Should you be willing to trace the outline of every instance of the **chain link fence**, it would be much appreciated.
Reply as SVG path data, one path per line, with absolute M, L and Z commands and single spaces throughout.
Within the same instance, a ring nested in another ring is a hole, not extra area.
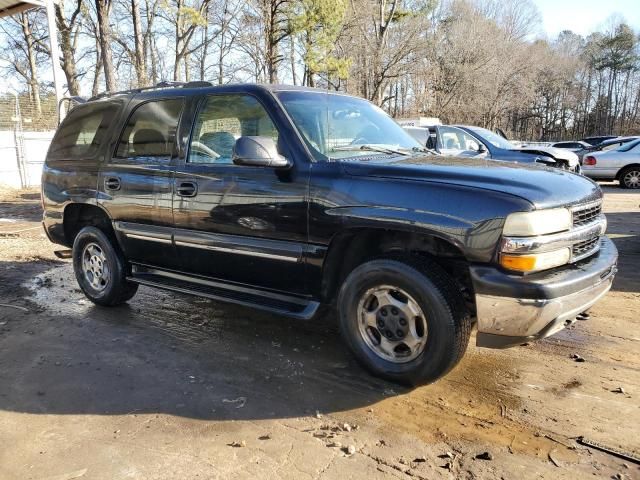
M 48 95 L 35 98 L 27 94 L 2 94 L 0 98 L 0 183 L 22 188 L 39 184 L 42 167 L 49 145 L 58 123 L 55 95 Z

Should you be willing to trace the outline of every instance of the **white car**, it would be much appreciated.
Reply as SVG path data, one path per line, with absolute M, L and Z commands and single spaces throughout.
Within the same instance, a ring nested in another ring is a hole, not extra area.
M 568 149 L 541 145 L 531 145 L 526 144 L 515 147 L 519 150 L 530 153 L 536 153 L 548 156 L 554 159 L 565 161 L 569 170 L 579 170 L 579 158 L 576 153 Z
M 640 189 L 640 140 L 636 140 L 625 144 L 614 150 L 591 153 L 584 157 L 583 162 L 582 173 L 590 178 L 598 180 L 610 180 L 614 179 L 619 180 L 621 188 L 636 189 Z
M 557 148 L 566 149 L 575 153 L 587 149 L 592 146 L 586 142 L 582 141 L 564 141 L 562 142 L 557 142 L 552 144 L 551 147 Z

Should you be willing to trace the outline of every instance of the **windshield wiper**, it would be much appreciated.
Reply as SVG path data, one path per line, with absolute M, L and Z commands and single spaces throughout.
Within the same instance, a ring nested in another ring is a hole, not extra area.
M 440 153 L 432 149 L 431 149 L 424 147 L 414 147 L 410 150 L 413 152 L 424 153 L 428 153 L 434 155 L 440 155 Z
M 396 149 L 373 144 L 363 144 L 359 145 L 349 145 L 333 147 L 331 150 L 335 152 L 340 151 L 372 151 L 389 154 L 396 154 L 406 156 L 410 155 L 409 152 Z

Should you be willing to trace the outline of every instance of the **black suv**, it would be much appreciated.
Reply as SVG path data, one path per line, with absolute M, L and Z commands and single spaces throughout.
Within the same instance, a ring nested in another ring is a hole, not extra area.
M 166 88 L 158 87 L 98 96 L 72 109 L 59 128 L 49 149 L 42 180 L 45 230 L 52 242 L 71 247 L 76 278 L 87 297 L 98 305 L 115 306 L 132 298 L 140 284 L 251 306 L 303 320 L 315 319 L 320 305 L 336 306 L 343 337 L 359 361 L 374 373 L 396 381 L 415 384 L 432 381 L 448 372 L 463 356 L 473 324 L 477 324 L 476 343 L 481 346 L 504 347 L 551 335 L 572 322 L 609 290 L 616 270 L 617 250 L 604 233 L 607 222 L 601 212 L 602 192 L 590 179 L 556 169 L 532 168 L 475 158 L 459 159 L 430 154 L 379 108 L 362 99 L 319 90 L 285 86 L 233 85 L 216 87 L 202 82 Z

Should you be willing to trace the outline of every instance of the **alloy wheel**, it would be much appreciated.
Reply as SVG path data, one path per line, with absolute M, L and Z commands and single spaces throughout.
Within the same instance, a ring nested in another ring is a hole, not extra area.
M 105 289 L 110 279 L 110 271 L 107 259 L 102 248 L 97 244 L 92 242 L 87 244 L 83 249 L 82 258 L 82 268 L 85 279 L 92 288 L 97 291 L 101 291 Z
M 625 173 L 622 179 L 623 182 L 626 187 L 632 189 L 636 189 L 640 188 L 640 170 L 633 169 Z
M 427 338 L 427 325 L 426 318 L 416 300 L 405 291 L 395 286 L 382 285 L 367 290 L 361 298 L 358 305 L 357 311 L 359 332 L 368 347 L 378 356 L 393 363 L 406 363 L 418 357 L 425 349 Z

